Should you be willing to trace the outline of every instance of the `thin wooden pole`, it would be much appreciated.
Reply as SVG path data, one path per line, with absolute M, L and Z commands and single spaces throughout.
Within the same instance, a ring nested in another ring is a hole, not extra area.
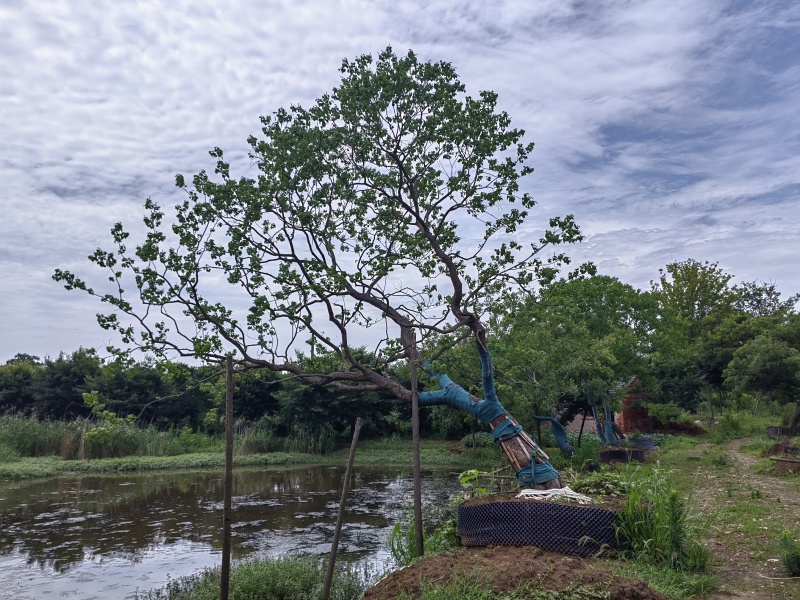
M 226 403 L 225 418 L 226 422 L 224 482 L 223 495 L 223 538 L 221 576 L 220 600 L 228 600 L 230 581 L 231 533 L 232 478 L 233 462 L 233 396 L 234 392 L 233 377 L 233 364 L 232 357 L 228 356 L 226 362 Z
M 352 472 L 353 464 L 361 426 L 361 418 L 358 417 L 355 423 L 349 456 L 345 475 L 339 509 L 332 544 L 330 557 L 327 568 L 322 600 L 329 600 L 330 589 L 331 587 L 342 524 L 343 522 L 347 495 L 349 491 Z
M 416 354 L 416 343 L 414 339 L 414 359 L 410 360 L 411 378 L 412 408 L 412 435 L 413 457 L 413 505 L 415 525 L 416 549 L 416 554 L 419 558 L 424 555 L 424 547 L 421 492 L 421 468 L 420 445 L 420 418 L 418 388 L 418 379 Z

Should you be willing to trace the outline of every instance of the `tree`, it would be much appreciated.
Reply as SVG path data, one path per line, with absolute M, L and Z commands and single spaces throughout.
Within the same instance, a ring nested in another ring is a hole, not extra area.
M 660 399 L 667 402 L 674 401 L 684 408 L 694 411 L 700 400 L 700 392 L 705 389 L 712 421 L 714 417 L 713 390 L 717 373 L 714 357 L 707 357 L 705 361 L 700 358 L 702 339 L 711 331 L 719 320 L 720 314 L 731 310 L 738 296 L 729 284 L 733 276 L 721 269 L 717 264 L 689 259 L 682 262 L 669 263 L 662 271 L 658 282 L 651 282 L 652 292 L 659 302 L 660 322 L 655 342 L 656 351 L 653 357 L 653 369 L 663 382 Z M 709 368 L 705 372 L 700 367 L 701 361 Z
M 786 343 L 767 335 L 760 335 L 736 351 L 732 360 L 726 370 L 726 376 L 731 386 L 740 391 L 753 391 L 756 395 L 755 410 L 760 397 L 765 393 L 770 399 L 776 394 L 784 400 L 794 399 L 800 392 L 800 352 Z M 796 427 L 797 416 L 790 425 Z M 796 414 L 800 414 L 800 402 Z
M 488 300 L 506 286 L 530 290 L 540 278 L 552 278 L 569 259 L 561 252 L 545 257 L 545 248 L 582 239 L 572 216 L 552 218 L 533 243 L 523 242 L 519 231 L 535 201 L 520 190 L 519 180 L 533 170 L 526 164 L 533 145 L 521 143 L 523 131 L 511 128 L 509 115 L 496 109 L 496 93 L 485 92 L 468 97 L 451 64 L 420 62 L 412 52 L 399 58 L 388 48 L 374 61 L 369 55 L 342 62 L 342 83 L 307 109 L 295 106 L 262 118 L 262 138 L 250 137 L 250 158 L 258 175 L 235 178 L 219 147 L 210 152 L 216 163 L 213 176 L 202 170 L 189 181 L 179 174 L 175 182 L 186 195 L 170 222 L 152 199 L 145 203 L 147 236 L 132 252 L 127 248 L 129 233 L 118 223 L 112 231 L 114 250 L 97 250 L 89 259 L 109 272 L 111 289 L 97 291 L 73 273 L 57 270 L 54 277 L 69 289 L 82 289 L 112 309 L 98 317 L 101 326 L 118 331 L 124 344 L 147 350 L 157 357 L 188 356 L 219 363 L 232 353 L 240 370 L 267 368 L 307 383 L 352 391 L 382 391 L 415 405 L 418 345 L 435 344 L 434 358 L 469 334 L 486 350 L 485 332 L 480 317 Z M 309 343 L 336 354 L 338 367 L 329 372 L 308 372 L 293 358 L 299 346 Z M 411 364 L 411 384 L 408 388 L 391 376 L 391 367 L 401 361 Z M 371 352 L 361 357 L 354 349 L 368 343 Z M 225 291 L 214 283 L 228 282 Z

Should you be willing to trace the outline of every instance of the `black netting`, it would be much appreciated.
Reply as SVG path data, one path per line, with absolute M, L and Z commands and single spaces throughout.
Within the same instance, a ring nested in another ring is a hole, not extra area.
M 461 505 L 457 508 L 458 531 L 464 546 L 485 546 L 489 545 L 512 546 L 532 545 L 549 550 L 582 556 L 594 555 L 604 547 L 617 548 L 613 524 L 617 517 L 615 512 L 603 509 L 543 502 L 496 502 L 487 504 Z

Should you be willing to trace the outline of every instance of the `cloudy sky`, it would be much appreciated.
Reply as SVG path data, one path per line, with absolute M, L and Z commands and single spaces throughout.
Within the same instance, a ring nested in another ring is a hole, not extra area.
M 570 253 L 578 260 L 593 260 L 602 272 L 644 289 L 666 263 L 691 258 L 716 262 L 740 281 L 773 281 L 785 295 L 800 291 L 800 3 L 783 1 L 647 0 L 511 0 L 279 1 L 139 0 L 3 0 L 0 11 L 0 364 L 20 352 L 42 356 L 115 342 L 93 319 L 100 306 L 83 294 L 66 291 L 51 279 L 54 268 L 69 269 L 100 281 L 85 258 L 98 246 L 108 246 L 108 231 L 115 222 L 138 223 L 147 196 L 166 206 L 175 203 L 174 174 L 194 173 L 213 164 L 206 151 L 217 145 L 235 160 L 246 157 L 246 137 L 259 131 L 259 116 L 296 102 L 306 106 L 338 83 L 340 60 L 393 47 L 400 54 L 411 48 L 423 59 L 452 61 L 471 95 L 486 88 L 498 92 L 500 105 L 536 145 L 526 189 L 540 202 L 533 219 L 572 212 L 588 238 Z

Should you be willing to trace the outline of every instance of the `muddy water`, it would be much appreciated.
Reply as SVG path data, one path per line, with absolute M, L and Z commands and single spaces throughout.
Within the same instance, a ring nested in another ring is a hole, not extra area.
M 47 598 L 106 599 L 131 597 L 137 592 L 161 586 L 169 580 L 220 564 L 221 548 L 222 473 L 162 473 L 125 476 L 102 476 L 59 478 L 30 482 L 0 483 L 0 598 L 36 599 Z M 274 556 L 297 552 L 320 553 L 329 552 L 344 472 L 342 468 L 308 467 L 278 470 L 240 470 L 234 474 L 233 560 L 258 554 Z M 391 527 L 410 504 L 411 482 L 409 471 L 359 468 L 355 473 L 339 551 L 344 560 L 383 565 L 390 560 L 385 546 Z M 423 503 L 443 507 L 459 485 L 453 475 L 427 473 L 423 481 Z

